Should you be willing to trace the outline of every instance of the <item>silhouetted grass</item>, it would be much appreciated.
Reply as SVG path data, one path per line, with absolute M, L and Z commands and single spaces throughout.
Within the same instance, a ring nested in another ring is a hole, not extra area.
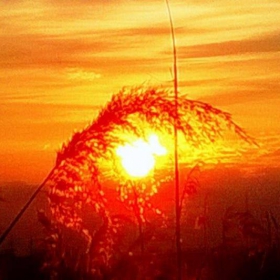
M 233 122 L 231 115 L 206 103 L 189 99 L 184 95 L 178 96 L 178 114 L 175 114 L 175 106 L 171 92 L 162 88 L 138 88 L 125 88 L 113 96 L 94 121 L 82 131 L 75 133 L 69 143 L 63 145 L 62 149 L 58 152 L 55 169 L 48 183 L 50 188 L 49 197 L 51 213 L 48 224 L 50 257 L 49 261 L 50 267 L 59 267 L 59 261 L 66 258 L 67 252 L 67 247 L 63 236 L 66 228 L 70 229 L 85 240 L 82 246 L 84 251 L 78 254 L 75 266 L 80 266 L 85 273 L 95 275 L 102 275 L 121 258 L 117 255 L 119 235 L 122 227 L 122 220 L 114 218 L 114 212 L 108 208 L 106 194 L 102 185 L 102 160 L 109 162 L 114 166 L 116 148 L 127 140 L 128 135 L 145 138 L 150 131 L 163 133 L 172 139 L 174 124 L 186 143 L 198 149 L 221 138 L 224 132 L 230 130 L 242 139 L 249 143 L 255 143 L 253 139 L 246 134 L 244 130 Z M 126 180 L 116 172 L 114 177 L 115 183 L 120 195 L 118 199 L 128 206 L 135 205 L 131 209 L 135 214 L 139 224 L 139 212 L 142 216 L 141 221 L 146 222 L 145 213 L 150 209 L 164 217 L 164 213 L 157 206 L 151 204 L 150 199 L 157 191 L 158 183 L 150 185 L 157 178 L 153 178 L 143 186 L 141 193 L 137 192 L 137 204 L 135 200 L 135 194 L 130 182 Z M 89 228 L 84 222 L 84 211 L 95 213 L 97 223 Z M 191 190 L 191 183 L 185 189 L 185 193 Z M 122 196 L 124 192 L 126 199 Z

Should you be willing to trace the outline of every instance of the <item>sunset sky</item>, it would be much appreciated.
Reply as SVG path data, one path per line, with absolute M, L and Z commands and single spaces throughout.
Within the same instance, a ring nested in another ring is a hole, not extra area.
M 98 109 L 106 103 L 112 94 L 117 92 L 123 87 L 143 84 L 160 85 L 172 88 L 172 53 L 169 24 L 165 1 L 153 0 L 94 0 L 90 1 L 74 0 L 21 0 L 0 2 L 0 157 L 0 181 L 25 181 L 29 183 L 38 183 L 45 177 L 54 164 L 56 155 L 62 143 L 68 140 L 75 130 L 81 130 L 96 116 Z M 180 93 L 187 93 L 190 98 L 204 101 L 232 113 L 233 119 L 257 139 L 263 152 L 261 164 L 272 167 L 280 164 L 280 6 L 279 0 L 248 1 L 218 0 L 214 1 L 198 0 L 170 0 L 175 28 L 178 56 Z

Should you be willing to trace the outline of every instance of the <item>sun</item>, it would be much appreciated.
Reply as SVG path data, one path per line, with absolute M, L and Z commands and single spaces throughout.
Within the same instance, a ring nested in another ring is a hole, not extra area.
M 116 153 L 121 159 L 121 163 L 123 167 L 128 175 L 135 178 L 139 178 L 147 176 L 154 167 L 156 162 L 155 156 L 161 156 L 167 154 L 166 148 L 161 145 L 159 141 L 158 136 L 154 134 L 149 136 L 148 141 L 144 141 L 143 139 L 138 139 L 132 143 L 128 143 L 122 146 L 120 146 L 116 149 Z

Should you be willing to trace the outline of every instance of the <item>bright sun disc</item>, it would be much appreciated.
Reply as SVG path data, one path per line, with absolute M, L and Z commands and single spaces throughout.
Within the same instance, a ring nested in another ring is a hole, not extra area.
M 155 156 L 166 155 L 166 149 L 160 144 L 157 136 L 153 134 L 149 137 L 147 142 L 141 139 L 139 139 L 130 144 L 127 143 L 123 146 L 118 147 L 116 151 L 117 155 L 121 157 L 121 162 L 123 167 L 126 171 L 131 177 L 144 177 L 154 168 L 155 164 Z

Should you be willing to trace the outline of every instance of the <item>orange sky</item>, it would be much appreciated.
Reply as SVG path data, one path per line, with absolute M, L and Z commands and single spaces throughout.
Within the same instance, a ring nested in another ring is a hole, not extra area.
M 91 1 L 66 0 L 58 1 L 50 0 L 26 1 L 13 0 L 0 3 L 0 140 L 0 181 L 22 180 L 29 182 L 40 182 L 54 164 L 56 153 L 62 143 L 70 138 L 74 130 L 80 130 L 96 116 L 97 111 L 110 97 L 114 93 L 124 86 L 138 85 L 146 82 L 172 87 L 172 62 L 168 17 L 164 1 L 152 0 L 135 1 L 131 0 Z M 175 25 L 179 60 L 180 92 L 189 94 L 190 98 L 203 100 L 232 113 L 235 120 L 260 141 L 262 149 L 267 148 L 263 163 L 273 165 L 278 162 L 280 137 L 280 30 L 280 4 L 278 0 L 270 1 L 236 1 L 226 0 L 208 1 L 196 0 L 188 1 L 170 0 Z

